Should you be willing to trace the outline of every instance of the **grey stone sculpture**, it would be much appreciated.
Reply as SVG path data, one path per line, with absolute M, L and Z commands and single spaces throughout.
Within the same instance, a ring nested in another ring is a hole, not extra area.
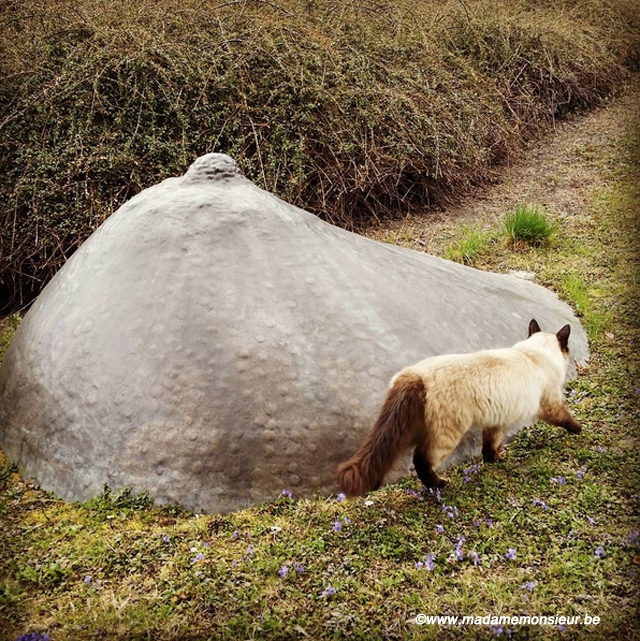
M 336 228 L 252 185 L 226 155 L 210 154 L 197 159 L 184 176 L 170 179 L 143 191 L 120 208 L 89 238 L 47 286 L 21 324 L 0 371 L 0 446 L 25 474 L 67 500 L 83 500 L 98 494 L 106 483 L 114 490 L 129 486 L 135 492 L 147 491 L 159 503 L 175 502 L 198 512 L 230 511 L 275 499 L 285 488 L 297 496 L 336 493 L 335 466 L 351 456 L 372 425 L 394 372 L 429 355 L 511 345 L 525 337 L 530 318 L 536 318 L 544 331 L 556 331 L 568 321 L 572 326 L 570 344 L 577 359 L 587 358 L 587 337 L 568 306 L 547 289 L 514 277 L 482 272 L 428 255 L 379 243 Z M 454 462 L 479 452 L 478 435 L 472 432 L 451 457 Z M 392 479 L 407 471 L 410 456 L 404 459 Z

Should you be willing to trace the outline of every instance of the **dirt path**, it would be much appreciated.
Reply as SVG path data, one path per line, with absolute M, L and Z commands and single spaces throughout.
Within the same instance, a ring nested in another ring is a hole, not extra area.
M 387 221 L 365 232 L 369 237 L 439 255 L 463 224 L 495 228 L 502 220 L 506 211 L 523 201 L 542 205 L 552 217 L 569 218 L 580 213 L 590 197 L 604 185 L 606 178 L 615 169 L 612 157 L 617 143 L 624 138 L 640 118 L 640 77 L 636 76 L 631 79 L 622 95 L 609 101 L 594 111 L 557 124 L 554 132 L 531 144 L 518 161 L 504 168 L 498 181 L 494 184 L 480 188 L 472 195 L 440 211 L 411 215 L 399 221 Z

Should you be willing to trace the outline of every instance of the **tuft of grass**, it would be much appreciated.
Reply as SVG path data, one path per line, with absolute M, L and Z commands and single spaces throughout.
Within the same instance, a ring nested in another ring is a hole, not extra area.
M 512 212 L 507 212 L 504 222 L 504 232 L 510 244 L 515 247 L 522 246 L 540 246 L 547 243 L 557 230 L 557 225 L 549 220 L 548 216 L 542 211 L 538 205 L 533 204 L 519 203 Z
M 449 260 L 472 266 L 476 263 L 482 252 L 486 250 L 491 240 L 491 235 L 484 231 L 478 226 L 475 227 L 463 226 L 460 237 L 449 244 L 443 253 L 443 257 Z
M 606 328 L 612 319 L 612 315 L 611 311 L 602 306 L 594 304 L 593 298 L 589 293 L 587 283 L 577 275 L 571 273 L 563 275 L 561 282 L 562 291 L 565 297 L 574 308 L 578 316 L 582 317 L 588 335 L 591 340 L 598 338 Z

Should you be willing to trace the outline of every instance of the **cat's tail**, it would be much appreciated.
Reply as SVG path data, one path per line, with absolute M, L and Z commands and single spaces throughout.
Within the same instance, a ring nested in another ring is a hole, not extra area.
M 350 497 L 359 496 L 379 487 L 384 477 L 402 451 L 416 444 L 419 433 L 424 429 L 424 410 L 426 391 L 423 379 L 417 374 L 410 372 L 403 372 L 396 377 L 388 392 L 378 417 L 370 433 L 351 459 L 341 464 L 337 471 L 338 482 L 343 492 Z

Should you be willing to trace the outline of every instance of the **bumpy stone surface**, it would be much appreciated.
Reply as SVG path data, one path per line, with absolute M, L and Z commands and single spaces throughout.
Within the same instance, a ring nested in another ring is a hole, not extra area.
M 183 177 L 169 179 L 137 195 L 117 211 L 79 249 L 46 288 L 21 324 L 0 371 L 0 446 L 25 474 L 67 500 L 83 500 L 98 494 L 104 485 L 147 492 L 159 502 L 175 502 L 199 512 L 229 511 L 276 498 L 285 487 L 297 497 L 336 492 L 335 466 L 351 455 L 375 419 L 391 376 L 398 370 L 429 355 L 511 345 L 525 336 L 529 319 L 536 317 L 544 331 L 557 331 L 566 321 L 572 324 L 571 346 L 579 360 L 587 356 L 586 336 L 569 308 L 544 288 L 514 277 L 482 272 L 424 254 L 375 242 L 332 226 L 254 186 L 240 174 L 232 158 L 211 153 L 197 160 Z M 452 456 L 455 461 L 479 451 L 478 435 L 473 432 Z M 392 479 L 407 471 L 408 458 L 402 461 Z

